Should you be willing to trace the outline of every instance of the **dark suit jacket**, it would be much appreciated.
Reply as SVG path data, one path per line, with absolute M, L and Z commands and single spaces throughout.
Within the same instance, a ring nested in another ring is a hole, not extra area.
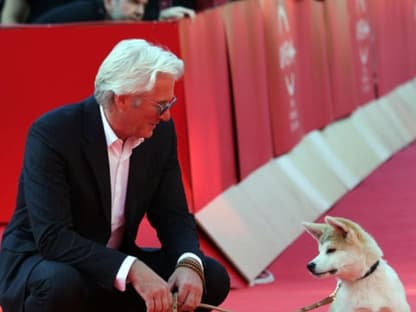
M 151 224 L 155 227 L 162 246 L 173 264 L 183 252 L 193 252 L 201 256 L 193 217 L 188 211 L 183 189 L 177 157 L 175 129 L 172 121 L 160 123 L 151 138 L 146 140 L 134 150 L 131 156 L 125 209 L 126 229 L 121 249 L 116 250 L 105 247 L 110 235 L 111 223 L 111 200 L 109 167 L 105 137 L 98 105 L 93 97 L 79 103 L 62 107 L 44 115 L 31 126 L 27 139 L 22 173 L 20 178 L 16 208 L 13 217 L 4 234 L 0 259 L 0 302 L 7 311 L 21 311 L 26 279 L 33 266 L 43 258 L 69 264 L 103 287 L 111 289 L 120 265 L 128 254 L 138 254 L 135 242 L 138 225 L 146 212 Z

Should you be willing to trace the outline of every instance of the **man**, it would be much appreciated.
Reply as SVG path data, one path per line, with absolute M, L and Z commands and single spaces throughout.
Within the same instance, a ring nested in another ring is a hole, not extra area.
M 94 96 L 72 105 L 63 106 L 43 115 L 30 128 L 27 139 L 22 172 L 19 183 L 16 208 L 12 218 L 4 233 L 0 255 L 0 304 L 5 312 L 64 311 L 113 311 L 172 311 L 173 292 L 177 292 L 179 311 L 194 311 L 200 302 L 217 305 L 225 299 L 229 290 L 229 278 L 225 268 L 213 259 L 204 256 L 199 247 L 195 222 L 187 207 L 177 158 L 176 137 L 170 110 L 175 101 L 174 90 L 175 81 L 183 75 L 183 62 L 171 53 L 143 40 L 129 39 L 117 44 L 102 63 L 96 76 Z M 156 230 L 162 249 L 152 250 L 139 248 L 135 244 L 137 229 L 145 213 Z
M 45 13 L 32 22 L 36 24 L 78 22 L 89 21 L 102 21 L 107 20 L 120 21 L 163 20 L 173 20 L 195 16 L 195 12 L 192 8 L 188 8 L 174 3 L 174 6 L 160 10 L 159 5 L 159 0 L 94 0 L 86 1 L 84 0 L 57 7 Z M 190 0 L 182 0 L 190 2 Z
M 2 24 L 32 23 L 35 24 L 58 23 L 113 20 L 117 21 L 124 20 L 132 21 L 151 20 L 174 20 L 186 17 L 195 17 L 194 0 L 173 0 L 171 7 L 159 8 L 159 0 L 75 0 L 45 1 L 11 0 L 7 0 L 2 15 Z

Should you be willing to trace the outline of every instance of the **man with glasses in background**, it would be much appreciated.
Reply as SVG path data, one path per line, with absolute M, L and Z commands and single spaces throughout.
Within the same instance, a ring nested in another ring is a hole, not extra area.
M 170 110 L 175 103 L 174 84 L 183 75 L 183 62 L 172 53 L 139 38 L 120 41 L 104 60 L 96 75 L 94 96 L 72 105 L 67 105 L 47 113 L 34 122 L 28 134 L 15 212 L 4 234 L 0 256 L 0 304 L 6 312 L 91 311 L 150 311 L 172 311 L 173 293 L 177 294 L 178 311 L 203 311 L 196 307 L 202 302 L 218 306 L 226 297 L 229 290 L 229 278 L 225 268 L 214 259 L 204 256 L 199 246 L 195 221 L 187 206 L 177 157 L 176 136 Z M 156 231 L 161 244 L 161 249 L 140 248 L 135 244 L 138 227 L 145 214 Z

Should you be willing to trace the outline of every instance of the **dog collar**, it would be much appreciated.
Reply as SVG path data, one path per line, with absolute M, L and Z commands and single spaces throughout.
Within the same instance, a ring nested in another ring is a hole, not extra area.
M 359 280 L 365 279 L 367 277 L 373 273 L 377 268 L 380 262 L 380 260 L 377 260 L 370 268 L 365 274 L 365 275 L 360 278 Z

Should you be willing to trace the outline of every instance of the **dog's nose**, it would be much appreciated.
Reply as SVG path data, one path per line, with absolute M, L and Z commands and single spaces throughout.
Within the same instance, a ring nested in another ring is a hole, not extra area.
M 314 262 L 311 262 L 307 264 L 307 267 L 310 272 L 314 272 L 315 266 L 316 266 Z

